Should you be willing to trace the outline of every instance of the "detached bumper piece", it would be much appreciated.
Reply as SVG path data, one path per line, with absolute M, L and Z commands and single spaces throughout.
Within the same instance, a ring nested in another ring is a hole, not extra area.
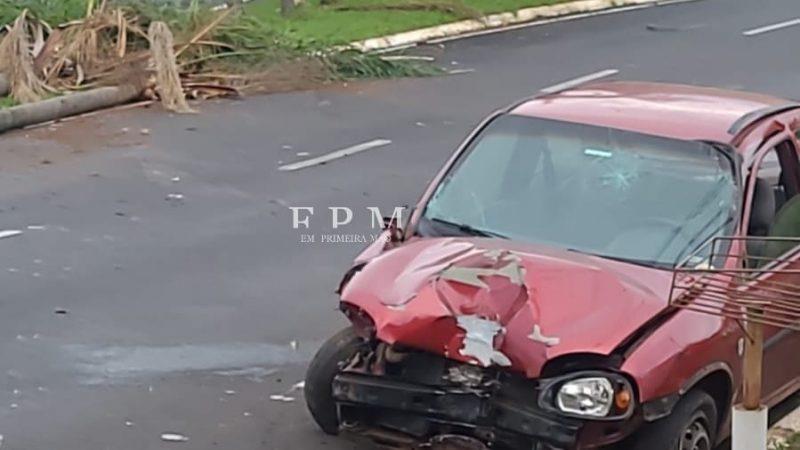
M 538 449 L 569 449 L 574 447 L 581 427 L 581 421 L 554 416 L 540 410 L 536 405 L 536 388 L 530 384 L 521 388 L 511 385 L 488 390 L 442 385 L 429 385 L 362 373 L 344 372 L 336 377 L 333 384 L 333 394 L 338 404 L 341 423 L 344 428 L 370 436 L 383 443 L 407 447 L 430 448 L 473 448 L 468 446 L 436 447 L 435 442 L 451 436 L 474 443 L 476 447 L 485 444 L 493 448 Z

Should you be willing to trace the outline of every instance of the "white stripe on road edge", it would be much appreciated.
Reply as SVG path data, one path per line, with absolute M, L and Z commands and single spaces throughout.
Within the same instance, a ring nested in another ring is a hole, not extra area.
M 757 28 L 744 31 L 742 34 L 746 36 L 752 36 L 762 34 L 797 25 L 800 25 L 800 17 L 795 19 Z
M 392 143 L 392 141 L 385 139 L 378 139 L 367 142 L 343 149 L 332 152 L 321 156 L 290 164 L 278 167 L 280 171 L 294 171 L 328 162 L 337 159 L 356 154 L 368 150 L 388 145 Z
M 547 94 L 553 94 L 585 83 L 617 74 L 620 71 L 616 69 L 607 69 L 573 79 L 569 80 L 541 89 L 540 92 Z

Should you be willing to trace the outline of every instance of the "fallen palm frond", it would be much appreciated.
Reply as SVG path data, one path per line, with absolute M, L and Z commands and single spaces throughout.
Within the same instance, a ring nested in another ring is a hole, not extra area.
M 332 79 L 373 78 L 440 74 L 425 58 L 390 58 L 350 50 L 334 49 L 319 43 L 304 41 L 284 30 L 278 30 L 245 13 L 240 6 L 214 11 L 194 0 L 184 9 L 173 4 L 136 0 L 21 0 L 39 6 L 63 1 L 71 10 L 69 17 L 40 9 L 34 13 L 22 12 L 3 36 L 0 45 L 0 73 L 8 79 L 15 100 L 22 103 L 38 100 L 47 95 L 68 93 L 101 86 L 144 85 L 143 91 L 158 97 L 166 108 L 184 113 L 191 110 L 186 100 L 235 95 L 251 86 L 267 91 L 280 91 L 311 87 Z M 429 8 L 459 14 L 459 0 L 440 0 L 436 1 L 406 0 L 398 8 Z M 50 24 L 37 14 L 47 14 L 59 20 Z M 0 14 L 8 7 L 10 0 L 0 0 Z
M 6 74 L 10 87 L 11 97 L 17 101 L 23 103 L 31 102 L 40 100 L 48 94 L 44 83 L 38 78 L 34 70 L 34 64 L 28 28 L 27 11 L 24 12 L 17 18 L 0 45 L 0 72 Z
M 163 22 L 151 22 L 149 29 L 150 50 L 155 67 L 158 93 L 164 108 L 181 113 L 193 112 L 186 101 L 177 66 L 173 35 L 168 26 Z

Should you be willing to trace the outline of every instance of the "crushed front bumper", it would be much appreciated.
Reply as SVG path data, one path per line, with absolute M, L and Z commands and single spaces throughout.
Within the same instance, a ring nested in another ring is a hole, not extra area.
M 398 444 L 410 444 L 387 436 L 403 436 L 419 444 L 429 443 L 432 437 L 452 434 L 470 437 L 496 448 L 573 449 L 583 422 L 563 417 L 556 417 L 539 409 L 535 400 L 538 392 L 528 385 L 523 391 L 511 385 L 488 390 L 442 385 L 430 385 L 368 374 L 345 371 L 336 377 L 333 383 L 333 395 L 337 402 L 342 427 L 363 430 L 383 430 L 389 433 L 382 435 Z

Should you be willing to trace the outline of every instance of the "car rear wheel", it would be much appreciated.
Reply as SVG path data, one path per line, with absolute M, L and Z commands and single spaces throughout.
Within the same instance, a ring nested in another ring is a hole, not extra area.
M 713 450 L 716 442 L 716 436 L 718 416 L 717 408 L 714 400 L 708 393 L 698 390 L 686 394 L 668 417 L 649 424 L 638 433 L 634 434 L 629 445 L 621 447 L 630 450 Z
M 365 345 L 364 341 L 356 335 L 352 328 L 348 327 L 327 340 L 318 351 L 307 369 L 304 392 L 307 406 L 314 420 L 325 433 L 333 435 L 339 434 L 339 423 L 337 409 L 332 393 L 332 381 L 341 369 L 341 365 L 349 359 Z

